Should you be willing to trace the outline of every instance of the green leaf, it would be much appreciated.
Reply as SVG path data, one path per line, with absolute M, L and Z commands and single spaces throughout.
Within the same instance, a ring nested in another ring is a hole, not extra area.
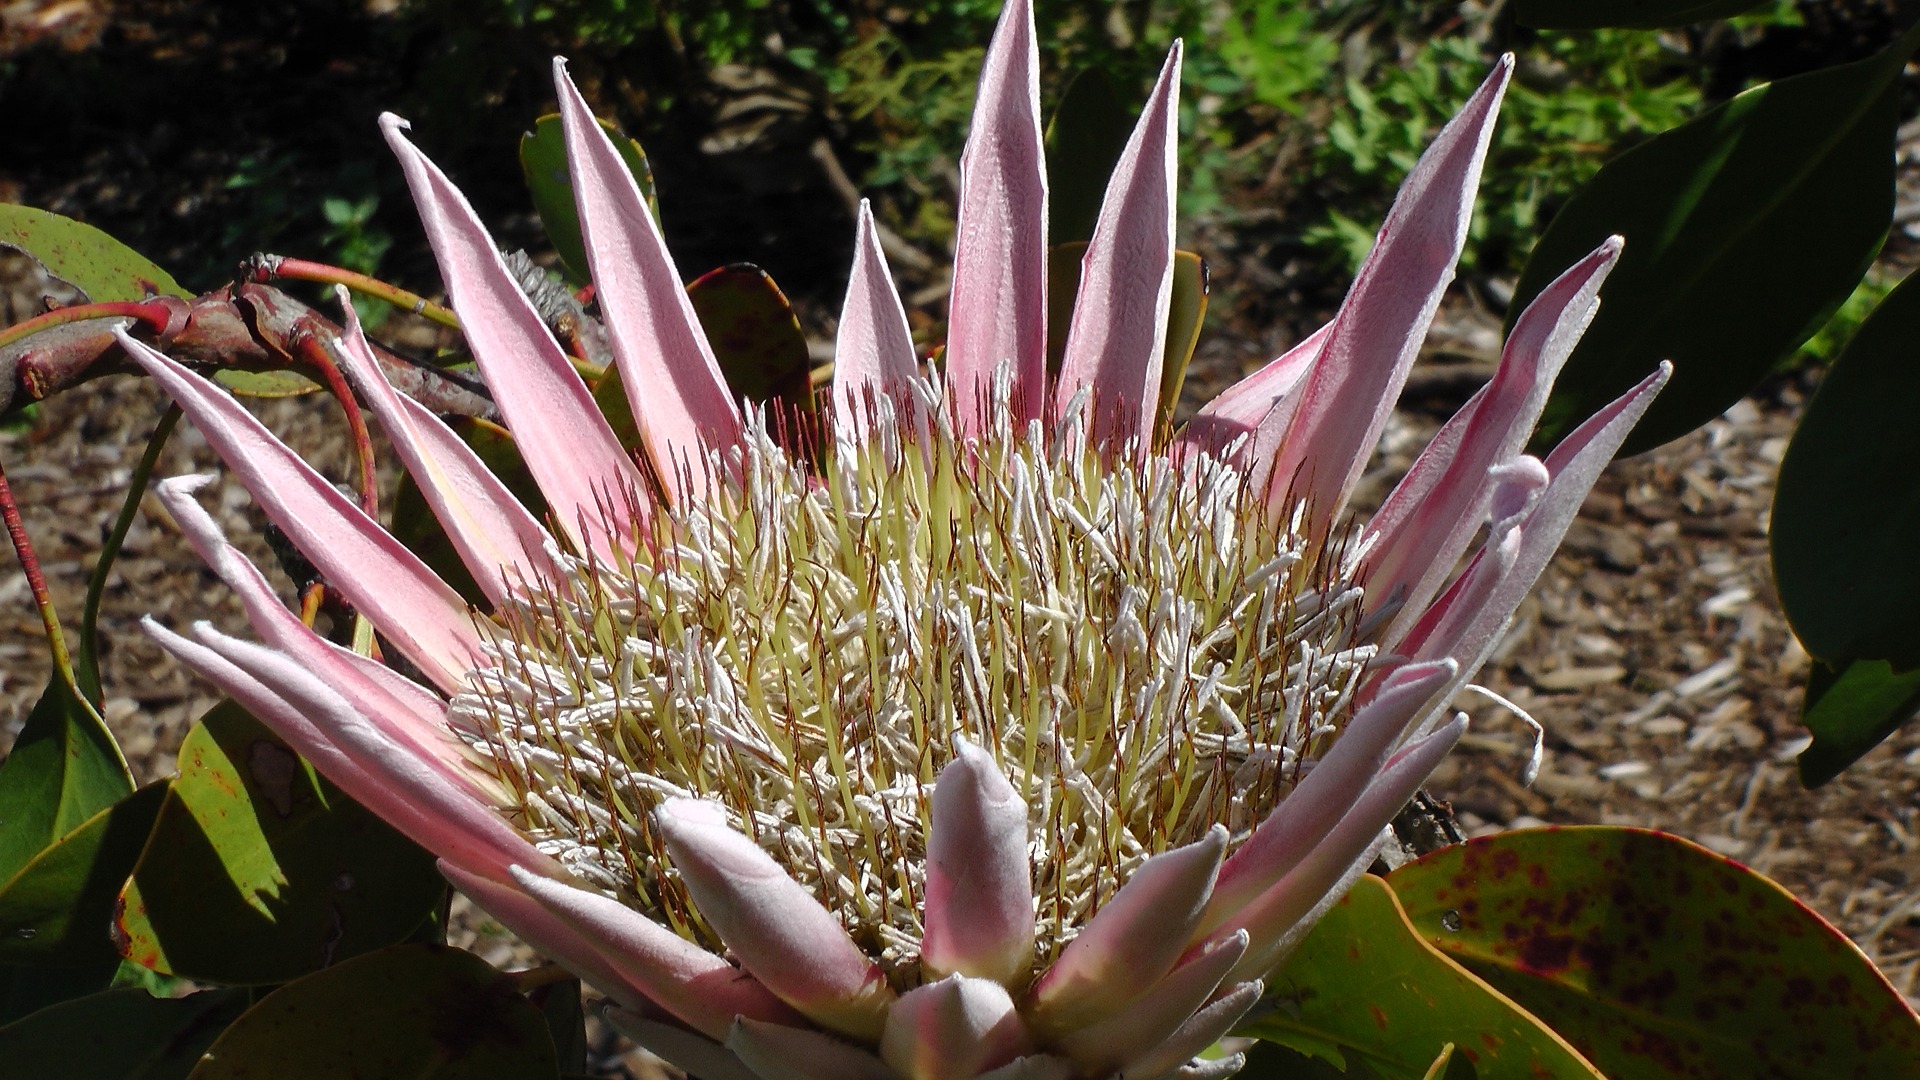
M 1920 538 L 1920 423 L 1920 275 L 1909 275 L 1864 322 L 1809 403 L 1782 462 L 1770 528 L 1773 569 L 1784 613 L 1808 652 L 1836 670 L 1860 659 L 1888 660 L 1896 673 L 1920 668 L 1920 575 L 1914 560 Z
M 1691 431 L 1731 406 L 1831 316 L 1861 279 L 1888 229 L 1893 201 L 1893 138 L 1898 119 L 1898 77 L 1917 39 L 1912 33 L 1875 57 L 1754 88 L 1687 123 L 1649 139 L 1612 160 L 1567 203 L 1535 247 L 1517 286 L 1508 322 L 1552 279 L 1616 232 L 1626 238 L 1622 257 L 1602 290 L 1600 310 L 1558 380 L 1535 439 L 1537 448 L 1549 445 L 1649 373 L 1665 358 L 1676 364 L 1672 379 L 1627 441 L 1622 454 L 1634 454 Z
M 1745 867 L 1676 837 L 1647 830 L 1603 827 L 1511 831 L 1443 849 L 1394 871 L 1387 879 L 1426 939 L 1552 1026 L 1613 1080 L 1683 1076 L 1700 1080 L 1883 1078 L 1920 1076 L 1920 1021 L 1852 943 L 1778 885 Z
M 1381 1074 L 1357 1057 L 1349 1061 L 1345 1071 L 1323 1058 L 1314 1057 L 1272 1042 L 1260 1041 L 1248 1052 L 1248 1065 L 1238 1074 L 1239 1080 L 1381 1080 Z M 1465 1054 L 1454 1054 L 1455 1045 L 1448 1042 L 1420 1080 L 1477 1080 L 1477 1072 Z
M 586 256 L 569 174 L 563 125 L 558 113 L 540 117 L 533 132 L 522 135 L 519 154 L 524 177 L 549 240 L 576 282 L 591 280 L 591 271 Z M 606 130 L 638 184 L 656 221 L 658 212 L 651 172 L 645 154 L 638 142 L 623 135 L 612 123 L 603 119 L 598 122 Z
M 1109 77 L 1099 68 L 1088 68 L 1073 77 L 1047 127 L 1044 140 L 1048 182 L 1048 232 L 1054 245 L 1091 239 L 1112 171 L 1132 132 L 1136 119 L 1121 102 Z
M 1265 1011 L 1237 1032 L 1277 1042 L 1298 1051 L 1323 1057 L 1351 1074 L 1361 1064 L 1386 1080 L 1422 1080 L 1445 1045 L 1451 1042 L 1484 1080 L 1603 1080 L 1560 1036 L 1432 946 L 1415 929 L 1385 881 L 1364 875 L 1307 936 L 1294 957 L 1269 979 Z
M 327 783 L 273 734 L 234 703 L 227 701 L 211 710 L 185 738 L 178 756 L 180 768 L 146 848 L 122 894 L 125 907 L 118 923 L 122 955 L 148 968 L 205 982 L 245 985 L 284 982 L 349 957 L 402 940 L 427 917 L 446 889 L 429 855 Z
M 264 399 L 276 399 L 307 395 L 322 390 L 320 384 L 297 372 L 290 370 L 251 371 L 232 368 L 220 368 L 213 373 L 212 378 L 237 396 Z
M 0 880 L 11 879 L 42 852 L 133 791 L 133 781 L 115 740 L 94 712 L 75 696 L 66 682 L 57 672 L 30 714 L 10 754 L 0 765 L 0 852 Z
M 1606 28 L 1655 29 L 1683 26 L 1733 17 L 1762 5 L 1767 0 L 1518 0 L 1516 18 L 1521 24 L 1540 29 L 1581 30 Z
M 1189 364 L 1197 346 L 1209 300 L 1210 276 L 1207 264 L 1198 254 L 1178 249 L 1174 256 L 1174 273 L 1160 391 L 1158 424 L 1163 431 L 1171 424 Z
M 1812 733 L 1813 742 L 1797 758 L 1801 782 L 1809 789 L 1826 783 L 1920 713 L 1920 670 L 1897 674 L 1886 661 L 1856 660 L 1837 673 L 1817 661 L 1810 676 L 1801 721 Z
M 117 959 L 112 962 L 73 966 L 21 965 L 0 965 L 0 1025 L 5 1025 L 59 1003 L 107 990 L 125 962 Z
M 558 1077 L 554 1049 L 540 1011 L 517 992 L 511 979 L 471 954 L 441 945 L 399 945 L 354 958 L 276 989 L 226 1029 L 188 1080 L 338 1080 L 343 1077 L 400 1078 L 411 1080 L 538 1080 Z
M 732 394 L 759 403 L 781 402 L 790 409 L 810 412 L 815 406 L 809 378 L 810 360 L 806 339 L 789 301 L 767 273 L 753 264 L 737 263 L 708 272 L 687 285 L 689 299 L 713 349 L 721 371 Z
M 137 301 L 152 295 L 191 296 L 167 272 L 106 233 L 94 227 L 45 211 L 15 204 L 0 204 L 0 245 L 25 251 L 56 277 L 80 289 L 94 303 Z
M 588 1045 L 580 980 L 564 979 L 557 982 L 548 983 L 530 991 L 528 997 L 541 1011 L 556 1050 L 556 1060 L 561 1071 L 570 1074 L 587 1072 Z
M 487 601 L 411 475 L 403 474 L 392 504 L 390 533 L 453 587 L 469 603 L 485 609 Z M 446 422 L 537 519 L 547 515 L 547 504 L 520 455 L 511 435 L 503 428 L 486 420 L 450 416 Z
M 55 840 L 0 886 L 0 963 L 112 964 L 118 962 L 112 932 L 120 890 L 145 845 L 169 786 L 163 781 L 131 794 Z
M 185 1080 L 212 1041 L 247 1007 L 245 991 L 209 990 L 178 999 L 155 998 L 142 989 L 113 989 L 62 1003 L 0 1029 L 0 1062 L 5 1062 L 12 1075 L 80 1080 Z
M 1067 336 L 1076 304 L 1083 259 L 1089 242 L 1082 240 L 1055 244 L 1049 247 L 1047 269 L 1047 368 L 1050 378 L 1057 378 L 1062 367 Z

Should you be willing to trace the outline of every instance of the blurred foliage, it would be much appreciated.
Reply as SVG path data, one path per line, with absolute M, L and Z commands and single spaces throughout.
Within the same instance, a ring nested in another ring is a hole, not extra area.
M 1082 0 L 1037 4 L 1045 88 L 1062 87 L 1077 70 L 1098 66 L 1125 92 L 1143 92 L 1165 47 L 1177 35 L 1205 45 L 1188 50 L 1183 111 L 1182 212 L 1186 222 L 1235 219 L 1285 205 L 1295 233 L 1339 274 L 1359 262 L 1400 179 L 1432 136 L 1506 49 L 1521 60 L 1487 173 L 1466 266 L 1497 274 L 1514 270 L 1554 207 L 1614 152 L 1697 111 L 1714 76 L 1696 41 L 1680 34 L 1619 30 L 1542 34 L 1514 25 L 1497 4 L 1439 4 L 1394 0 L 1314 0 L 1285 6 L 1204 0 L 1119 3 Z M 406 9 L 413 19 L 443 27 L 462 61 L 455 80 L 485 78 L 506 64 L 502 51 L 526 51 L 529 35 L 546 47 L 608 57 L 634 50 L 664 53 L 678 62 L 624 75 L 642 82 L 652 103 L 671 107 L 695 89 L 694 74 L 728 65 L 766 66 L 813 94 L 858 185 L 913 242 L 938 246 L 951 238 L 951 190 L 983 48 L 998 13 L 998 0 L 938 0 L 912 5 L 814 0 L 724 0 L 700 5 L 646 0 L 483 1 L 416 0 Z M 1747 37 L 1797 22 L 1794 0 L 1777 0 L 1768 11 L 1736 21 L 1730 32 Z M 628 126 L 647 140 L 646 122 Z

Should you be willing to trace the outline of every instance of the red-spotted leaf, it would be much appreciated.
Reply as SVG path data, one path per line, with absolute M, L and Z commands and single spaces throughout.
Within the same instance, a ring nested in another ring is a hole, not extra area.
M 190 1075 L 188 1080 L 339 1080 L 350 1077 L 446 1080 L 558 1080 L 554 1048 L 540 1010 L 515 990 L 512 979 L 471 954 L 444 946 L 408 944 L 390 947 L 342 962 L 275 990 L 229 1026 Z
M 1391 890 L 1380 878 L 1366 876 L 1312 929 L 1292 959 L 1267 980 L 1269 993 L 1256 1017 L 1238 1031 L 1326 1059 L 1348 1073 L 1364 1067 L 1385 1080 L 1423 1080 L 1449 1042 L 1482 1080 L 1604 1080 L 1566 1042 L 1527 1012 L 1429 944 L 1408 920 Z
M 1394 871 L 1387 879 L 1425 939 L 1553 1027 L 1612 1080 L 1688 1077 L 1692 1080 L 1879 1080 L 1920 1076 L 1920 1021 L 1850 941 L 1771 880 L 1687 841 L 1649 830 L 1585 827 L 1512 831 L 1443 849 Z
M 54 276 L 78 288 L 94 303 L 137 301 L 152 295 L 191 296 L 167 272 L 100 229 L 45 211 L 20 205 L 0 204 L 0 246 L 16 248 L 33 257 Z
M 336 790 L 259 722 L 229 701 L 211 710 L 187 736 L 179 752 L 179 770 L 149 841 L 121 895 L 123 906 L 117 929 L 122 955 L 147 968 L 210 983 L 255 985 L 283 982 L 357 954 L 404 940 L 428 915 L 446 891 L 429 855 Z

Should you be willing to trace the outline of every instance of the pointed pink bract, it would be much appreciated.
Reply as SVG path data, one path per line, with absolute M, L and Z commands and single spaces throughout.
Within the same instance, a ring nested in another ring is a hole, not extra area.
M 566 72 L 564 60 L 555 59 L 553 68 L 583 240 L 610 343 L 644 448 L 672 503 L 704 494 L 713 480 L 706 462 L 707 450 L 727 450 L 739 442 L 742 432 L 740 414 L 662 236 L 633 175 Z
M 1081 390 L 1089 391 L 1087 424 L 1094 444 L 1114 449 L 1130 441 L 1141 456 L 1152 450 L 1153 427 L 1158 420 L 1160 389 L 1173 280 L 1177 107 L 1182 45 L 1174 41 L 1147 104 L 1114 169 L 1093 234 L 1083 258 L 1081 278 L 1055 396 L 1055 419 L 1063 415 Z
M 1616 236 L 1547 286 L 1517 319 L 1494 377 L 1436 435 L 1366 526 L 1375 543 L 1357 574 L 1374 604 L 1398 603 L 1404 606 L 1380 642 L 1391 650 L 1445 580 L 1476 530 L 1494 485 L 1490 470 L 1520 451 L 1538 419 L 1554 379 L 1598 307 L 1597 294 L 1621 249 Z
M 1408 176 L 1323 345 L 1321 355 L 1301 389 L 1298 407 L 1288 418 L 1268 473 L 1269 496 L 1308 503 L 1308 535 L 1323 535 L 1342 514 L 1348 494 L 1372 452 L 1457 263 L 1494 120 L 1514 63 L 1509 54 L 1436 138 Z M 1275 507 L 1279 514 L 1291 513 L 1288 505 Z
M 946 358 L 948 392 L 955 405 L 954 427 L 965 437 L 989 429 L 995 373 L 1004 363 L 1011 366 L 1016 428 L 1042 411 L 1046 371 L 1047 186 L 1038 98 L 1037 45 L 1030 0 L 1008 0 L 1002 11 L 984 63 L 970 133 L 962 158 Z
M 656 823 L 687 891 L 701 914 L 749 972 L 775 994 L 814 1021 L 833 1030 L 868 1039 L 878 1038 L 894 996 L 882 972 L 848 937 L 840 922 L 749 838 L 727 824 L 724 810 L 712 803 L 678 797 L 664 802 L 655 813 Z
M 977 745 L 963 742 L 934 785 L 927 852 L 922 963 L 934 976 L 955 973 L 1010 982 L 1031 965 L 1033 948 L 1033 896 L 1027 850 L 1028 810 L 991 756 Z
M 650 505 L 645 485 L 558 344 L 507 269 L 501 255 L 464 196 L 441 171 L 403 136 L 404 121 L 387 113 L 380 120 L 386 140 L 400 162 L 470 348 L 529 469 L 549 503 L 557 524 L 579 547 L 605 557 L 632 544 L 633 512 L 644 515 Z
M 274 523 L 288 535 L 328 581 L 443 691 L 458 689 L 466 672 L 481 662 L 478 638 L 465 602 L 420 559 L 365 514 L 226 393 L 165 356 L 116 331 L 121 347 L 180 405 Z
M 873 439 L 874 410 L 882 397 L 887 398 L 903 430 L 925 438 L 928 423 L 924 408 L 913 388 L 919 368 L 906 315 L 881 249 L 868 202 L 862 199 L 859 206 L 853 264 L 837 330 L 832 389 L 834 435 L 859 445 Z

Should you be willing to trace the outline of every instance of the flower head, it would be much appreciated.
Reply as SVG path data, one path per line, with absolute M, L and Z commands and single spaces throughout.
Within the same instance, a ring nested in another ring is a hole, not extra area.
M 1371 858 L 1384 826 L 1464 730 L 1447 708 L 1541 570 L 1593 480 L 1664 379 L 1664 368 L 1537 461 L 1521 447 L 1619 249 L 1612 240 L 1549 287 L 1517 323 L 1495 379 L 1449 423 L 1371 520 L 1354 522 L 1344 507 L 1452 272 L 1509 62 L 1504 60 L 1417 165 L 1336 320 L 1213 402 L 1176 435 L 1155 429 L 1172 273 L 1177 44 L 1117 168 L 1091 244 L 1057 375 L 1047 371 L 1045 195 L 1030 8 L 1012 0 L 989 51 L 966 157 L 944 371 L 924 373 L 864 207 L 838 339 L 828 442 L 816 465 L 783 449 L 763 414 L 732 399 L 639 189 L 559 64 L 556 73 L 583 233 L 612 349 L 641 437 L 635 456 L 622 447 L 457 189 L 385 119 L 474 354 L 552 514 L 536 521 L 441 421 L 385 384 L 351 314 L 338 356 L 432 506 L 488 601 L 478 612 L 213 386 L 128 338 L 125 347 L 188 411 L 264 508 L 426 683 L 320 639 L 287 610 L 193 499 L 197 477 L 163 483 L 160 497 L 247 609 L 261 643 L 148 626 L 163 644 L 265 720 L 346 790 L 437 854 L 449 879 L 493 915 L 611 996 L 634 1037 L 700 1076 L 936 1077 L 1225 1076 L 1238 1059 L 1195 1060 L 1259 998 L 1262 979 Z

